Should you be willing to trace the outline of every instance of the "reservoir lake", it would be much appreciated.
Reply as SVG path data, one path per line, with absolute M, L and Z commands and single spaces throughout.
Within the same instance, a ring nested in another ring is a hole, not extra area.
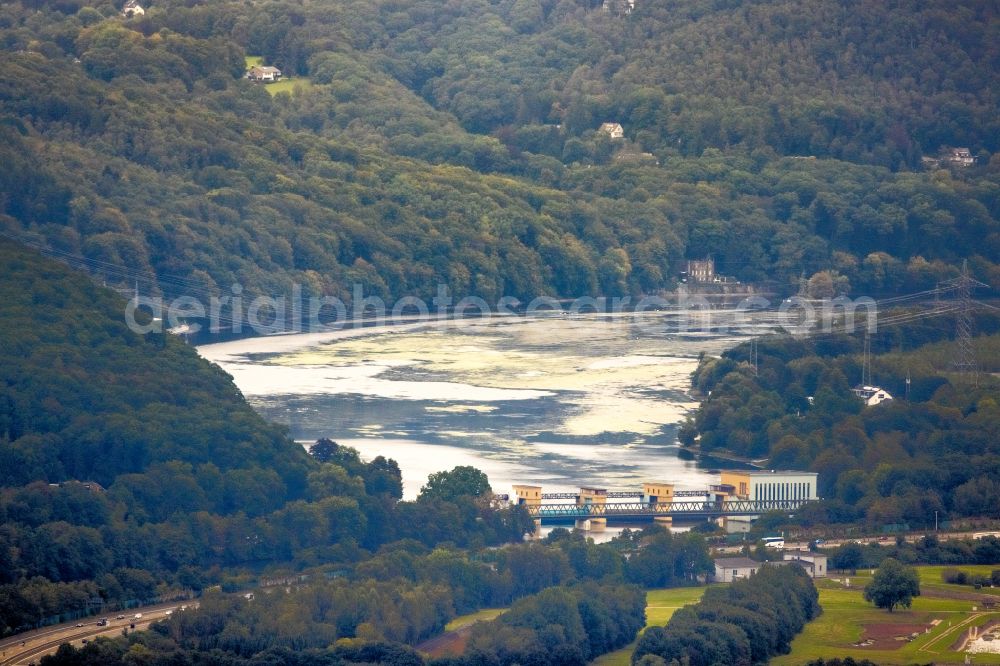
M 381 455 L 397 460 L 403 475 L 404 499 L 414 499 L 430 473 L 468 464 L 485 471 L 495 492 L 508 493 L 513 483 L 541 485 L 545 492 L 574 491 L 584 486 L 637 491 L 644 480 L 671 482 L 679 489 L 700 489 L 718 481 L 717 472 L 682 454 L 676 438 L 678 426 L 697 403 L 690 391 L 690 378 L 701 354 L 718 355 L 756 331 L 773 329 L 773 316 L 759 315 L 752 327 L 720 331 L 718 314 L 707 327 L 677 326 L 682 313 L 657 312 L 436 321 L 254 338 L 199 346 L 199 353 L 228 372 L 252 406 L 268 420 L 288 425 L 290 435 L 305 446 L 324 436 L 359 450 L 365 460 Z

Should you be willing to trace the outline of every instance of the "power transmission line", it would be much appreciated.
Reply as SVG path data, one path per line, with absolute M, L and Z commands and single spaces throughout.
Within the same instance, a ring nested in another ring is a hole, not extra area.
M 963 261 L 962 274 L 958 277 L 943 284 L 955 290 L 959 306 L 956 315 L 956 350 L 951 364 L 959 374 L 974 386 L 978 386 L 978 368 L 972 341 L 973 322 L 972 317 L 973 302 L 972 297 L 972 290 L 977 287 L 987 287 L 989 286 L 969 277 L 967 261 Z

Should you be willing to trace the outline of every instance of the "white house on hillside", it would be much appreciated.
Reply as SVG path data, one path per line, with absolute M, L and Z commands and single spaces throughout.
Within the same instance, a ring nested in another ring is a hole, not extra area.
M 122 16 L 126 18 L 131 18 L 144 15 L 146 10 L 135 0 L 126 0 L 122 10 Z
M 949 162 L 961 166 L 972 166 L 976 161 L 969 148 L 963 147 L 951 149 L 945 159 Z
M 865 385 L 854 388 L 852 392 L 864 401 L 866 406 L 874 406 L 884 402 L 894 400 L 889 392 L 879 387 Z
M 612 139 L 624 139 L 624 131 L 622 126 L 618 123 L 605 122 L 600 127 L 598 131 L 607 135 Z
M 250 81 L 267 83 L 279 81 L 282 76 L 281 70 L 272 66 L 253 66 L 248 71 L 246 76 Z

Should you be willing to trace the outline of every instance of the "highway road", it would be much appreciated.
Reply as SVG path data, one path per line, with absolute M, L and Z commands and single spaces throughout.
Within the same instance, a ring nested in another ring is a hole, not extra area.
M 128 629 L 133 622 L 136 630 L 145 629 L 154 621 L 165 618 L 171 613 L 180 611 L 180 607 L 197 607 L 197 602 L 174 602 L 172 603 L 112 612 L 103 616 L 93 616 L 16 635 L 0 641 L 0 666 L 21 666 L 33 663 L 37 664 L 42 656 L 54 653 L 62 643 L 70 643 L 77 647 L 98 636 L 119 637 L 123 629 Z M 96 626 L 100 617 L 109 617 L 108 626 Z M 138 620 L 134 619 L 136 613 L 141 613 L 142 617 Z M 124 619 L 116 619 L 122 615 Z

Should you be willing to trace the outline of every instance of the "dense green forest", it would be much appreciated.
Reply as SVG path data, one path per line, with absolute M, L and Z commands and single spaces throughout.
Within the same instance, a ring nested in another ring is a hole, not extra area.
M 597 546 L 579 534 L 557 529 L 544 542 L 484 551 L 474 559 L 446 548 L 428 549 L 411 540 L 389 544 L 346 576 L 258 590 L 254 598 L 207 590 L 197 608 L 189 608 L 153 626 L 152 630 L 110 640 L 102 638 L 80 649 L 65 646 L 41 663 L 50 665 L 131 663 L 140 654 L 147 664 L 339 664 L 348 663 L 424 664 L 423 658 L 408 645 L 440 629 L 457 608 L 460 612 L 485 605 L 512 605 L 499 619 L 474 626 L 464 655 L 432 661 L 436 666 L 470 666 L 476 664 L 523 664 L 581 666 L 594 657 L 632 642 L 645 620 L 645 595 L 639 586 L 622 582 L 622 573 L 636 556 L 654 557 L 669 570 L 675 557 L 687 573 L 676 582 L 693 584 L 693 576 L 712 571 L 703 540 L 693 535 L 674 536 L 657 527 Z M 496 583 L 505 578 L 516 587 L 498 590 Z M 627 572 L 642 585 L 661 584 Z
M 449 660 L 453 666 L 471 666 L 488 663 L 506 666 L 536 664 L 569 665 L 589 663 L 591 659 L 630 643 L 645 623 L 645 591 L 633 586 L 603 586 L 588 584 L 562 589 L 550 589 L 519 601 L 495 621 L 474 625 L 464 660 Z
M 78 650 L 65 644 L 55 656 L 42 658 L 43 666 L 69 666 L 134 664 L 138 658 L 147 665 L 196 664 L 219 666 L 262 664 L 337 666 L 353 664 L 383 664 L 395 666 L 423 666 L 425 660 L 417 651 L 402 644 L 375 640 L 345 639 L 332 644 L 323 642 L 336 633 L 334 624 L 317 619 L 310 623 L 310 615 L 346 614 L 337 601 L 352 602 L 328 597 L 323 588 L 311 591 L 309 600 L 283 595 L 248 602 L 240 597 L 221 598 L 207 597 L 201 610 L 181 612 L 167 622 L 156 624 L 152 631 L 125 639 L 100 639 Z M 637 587 L 588 583 L 567 587 L 550 587 L 518 601 L 495 621 L 475 625 L 467 656 L 431 661 L 437 666 L 459 666 L 481 664 L 539 666 L 585 666 L 589 657 L 598 655 L 631 642 L 645 621 L 645 593 Z M 309 634 L 301 636 L 294 647 L 272 645 L 274 627 L 288 622 L 311 629 Z M 404 610 L 426 614 L 428 609 L 418 599 L 404 598 Z M 278 607 L 266 607 L 273 601 Z
M 821 612 L 817 591 L 812 581 L 799 566 L 764 566 L 754 575 L 728 585 L 709 588 L 699 603 L 680 609 L 674 613 L 665 627 L 652 627 L 641 636 L 632 657 L 632 663 L 637 663 L 646 655 L 655 655 L 664 661 L 655 663 L 684 663 L 693 666 L 712 666 L 716 664 L 766 664 L 771 657 L 789 652 L 792 639 Z
M 928 534 L 913 542 L 909 542 L 904 539 L 897 538 L 894 543 L 871 543 L 866 545 L 850 542 L 832 550 L 829 560 L 829 568 L 847 571 L 877 567 L 883 560 L 890 557 L 908 564 L 928 563 L 957 565 L 970 564 L 994 564 L 1000 562 L 1000 539 L 993 536 L 987 536 L 977 539 L 956 539 L 940 540 L 936 534 Z M 992 576 L 978 573 L 970 575 L 952 568 L 946 568 L 942 574 L 943 582 L 983 586 L 993 584 L 994 577 L 1000 582 L 1000 569 Z
M 975 277 L 1000 288 L 1000 17 L 994 4 L 969 0 L 673 0 L 669 2 L 574 0 L 149 0 L 142 15 L 125 19 L 118 0 L 16 0 L 0 4 L 0 374 L 0 635 L 109 607 L 200 594 L 202 603 L 147 631 L 59 651 L 48 664 L 423 664 L 413 645 L 439 632 L 456 614 L 509 605 L 507 614 L 474 629 L 467 654 L 441 665 L 581 663 L 633 640 L 644 619 L 641 587 L 692 584 L 712 569 L 704 539 L 650 528 L 599 546 L 559 529 L 541 543 L 520 543 L 533 526 L 525 511 L 496 501 L 485 476 L 464 467 L 434 475 L 416 501 L 404 502 L 398 465 L 320 439 L 309 454 L 249 408 L 229 377 L 172 336 L 130 332 L 121 296 L 9 239 L 43 248 L 112 286 L 174 296 L 286 294 L 298 283 L 306 294 L 352 300 L 354 284 L 379 297 L 432 296 L 443 283 L 457 296 L 514 297 L 647 294 L 673 288 L 686 259 L 713 256 L 720 273 L 787 295 L 805 286 L 812 296 L 887 294 L 931 288 L 967 259 Z M 681 436 L 685 443 L 819 472 L 823 500 L 796 516 L 806 526 L 859 521 L 875 526 L 995 512 L 1000 499 L 999 411 L 995 376 L 971 387 L 946 370 L 945 327 L 895 327 L 876 336 L 873 374 L 898 400 L 866 409 L 849 392 L 860 377 L 860 341 L 837 336 L 763 341 L 754 372 L 746 345 L 701 364 L 694 383 L 707 398 Z M 792 566 L 705 595 L 704 601 L 645 634 L 635 653 L 700 664 L 762 661 L 779 652 L 817 611 L 814 587 Z M 946 547 L 926 542 L 892 556 L 995 559 L 996 542 Z M 248 55 L 282 68 L 293 88 L 285 93 L 245 80 Z M 982 337 L 976 348 L 996 373 L 997 337 Z M 968 147 L 977 162 L 966 167 L 935 159 Z M 847 548 L 843 561 L 876 560 L 886 553 Z M 997 321 L 982 316 L 978 330 L 996 334 Z M 603 123 L 621 123 L 621 139 L 600 130 Z
M 147 663 L 322 663 L 424 663 L 411 646 L 439 632 L 454 616 L 487 607 L 513 606 L 493 627 L 474 631 L 467 663 L 543 663 L 554 649 L 564 664 L 579 664 L 632 641 L 644 622 L 644 587 L 694 585 L 713 569 L 706 542 L 698 533 L 674 534 L 655 526 L 641 532 L 626 531 L 609 544 L 597 545 L 575 532 L 557 528 L 542 542 L 520 543 L 534 527 L 525 510 L 496 500 L 485 474 L 468 466 L 432 474 L 416 500 L 403 502 L 400 470 L 393 460 L 363 461 L 355 450 L 321 438 L 307 452 L 251 411 L 227 376 L 172 335 L 132 333 L 119 316 L 125 299 L 66 267 L 9 241 L 0 240 L 0 390 L 0 460 L 0 634 L 132 604 L 200 595 L 199 603 L 153 629 L 76 650 L 65 646 L 49 663 L 133 663 L 141 654 Z M 552 628 L 558 624 L 562 643 L 552 644 Z
M 818 270 L 836 271 L 838 289 L 866 293 L 922 288 L 952 274 L 959 258 L 969 257 L 978 277 L 1000 285 L 1000 170 L 996 164 L 999 24 L 994 6 L 979 2 L 735 2 L 696 0 L 626 5 L 588 0 L 429 3 L 423 0 L 264 2 L 152 0 L 143 16 L 127 19 L 108 0 L 21 0 L 0 6 L 0 44 L 6 71 L 0 85 L 0 194 L 0 231 L 69 255 L 116 285 L 204 297 L 242 283 L 248 294 L 288 294 L 294 281 L 309 294 L 333 295 L 350 302 L 353 282 L 380 296 L 433 295 L 441 282 L 457 294 L 481 297 L 645 293 L 671 288 L 685 258 L 713 255 L 721 272 L 788 292 Z M 245 55 L 258 55 L 311 86 L 274 95 L 242 78 Z M 973 167 L 923 166 L 921 156 L 935 156 L 950 146 L 968 146 L 980 160 Z M 596 130 L 604 121 L 621 123 L 625 138 L 615 140 Z
M 462 495 L 460 483 L 438 483 L 451 493 L 425 493 L 415 502 L 399 502 L 403 490 L 397 463 L 380 457 L 363 463 L 356 451 L 320 441 L 314 458 L 251 410 L 227 376 L 173 336 L 133 334 L 121 318 L 124 299 L 63 266 L 4 240 L 0 243 L 0 446 L 0 632 L 5 633 L 62 613 L 86 611 L 94 597 L 117 604 L 193 592 L 218 583 L 239 587 L 241 577 L 274 566 L 353 566 L 384 544 L 411 537 L 426 546 L 479 547 L 519 540 L 533 525 L 522 509 L 504 507 L 490 500 L 489 486 Z M 502 581 L 494 583 L 495 596 L 510 598 Z
M 1000 456 L 995 435 L 1000 424 L 997 373 L 998 319 L 983 312 L 976 322 L 979 331 L 990 334 L 972 339 L 981 370 L 977 381 L 954 372 L 951 364 L 956 354 L 952 321 L 935 319 L 882 329 L 872 337 L 871 380 L 896 398 L 875 406 L 867 406 L 851 391 L 862 379 L 863 336 L 821 335 L 810 338 L 763 338 L 759 344 L 757 373 L 749 362 L 750 344 L 744 344 L 700 365 L 693 383 L 707 397 L 681 431 L 681 440 L 689 445 L 697 442 L 704 451 L 723 449 L 766 461 L 769 467 L 813 470 L 819 473 L 819 492 L 825 501 L 801 510 L 795 520 L 808 524 L 862 521 L 874 526 L 912 523 L 923 527 L 937 512 L 942 519 L 966 516 L 996 517 L 1000 493 Z
M 185 474 L 168 463 L 179 459 L 216 478 L 204 478 L 196 495 L 182 484 L 173 484 L 176 493 L 199 508 L 241 509 L 256 515 L 273 503 L 303 497 L 307 485 L 308 457 L 305 451 L 291 446 L 278 427 L 265 422 L 245 403 L 230 378 L 218 368 L 202 361 L 194 350 L 174 336 L 133 334 L 124 321 L 124 298 L 91 283 L 82 275 L 0 238 L 0 290 L 0 320 L 2 324 L 0 408 L 0 485 L 11 486 L 37 481 L 58 482 L 70 479 L 96 481 L 107 487 L 122 475 L 139 474 L 154 466 L 164 476 Z M 142 476 L 127 482 L 136 492 L 143 492 Z M 149 498 L 147 510 L 155 510 L 153 498 Z

